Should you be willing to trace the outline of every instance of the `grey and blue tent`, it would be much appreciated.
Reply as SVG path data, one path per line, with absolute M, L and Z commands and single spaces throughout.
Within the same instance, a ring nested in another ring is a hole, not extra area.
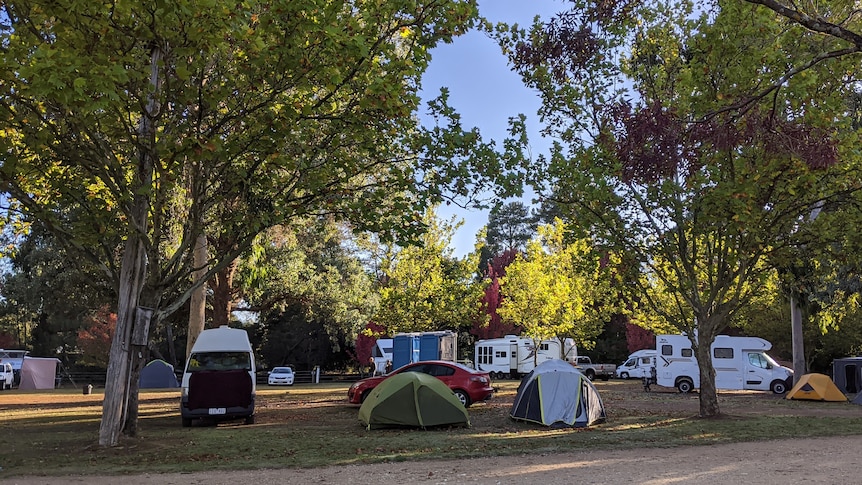
M 533 371 L 523 378 L 513 403 L 510 415 L 512 419 L 532 422 L 553 427 L 586 427 L 606 421 L 606 415 L 600 395 L 591 381 L 571 364 L 559 359 L 552 359 L 544 362 L 535 367 Z
M 178 388 L 179 384 L 172 365 L 161 359 L 157 359 L 148 363 L 140 372 L 139 384 L 139 388 Z

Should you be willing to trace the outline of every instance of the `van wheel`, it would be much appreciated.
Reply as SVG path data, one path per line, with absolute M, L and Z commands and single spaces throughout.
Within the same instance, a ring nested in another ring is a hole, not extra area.
M 470 406 L 471 402 L 469 397 L 466 393 L 465 391 L 458 389 L 459 390 L 454 390 L 454 393 L 459 400 L 464 406 L 465 408 Z
M 629 374 L 626 372 L 624 372 L 620 374 L 620 378 L 625 380 L 629 379 Z
M 680 393 L 688 393 L 692 391 L 694 387 L 692 382 L 689 378 L 680 379 L 677 383 L 677 387 Z
M 190 418 L 182 418 L 182 427 L 190 427 L 192 423 L 192 419 Z
M 787 392 L 787 388 L 785 382 L 780 380 L 775 380 L 771 385 L 771 389 L 774 394 L 783 394 Z

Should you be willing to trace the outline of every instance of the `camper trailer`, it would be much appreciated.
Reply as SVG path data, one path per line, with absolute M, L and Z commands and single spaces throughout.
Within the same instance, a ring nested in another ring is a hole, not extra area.
M 718 390 L 769 390 L 777 394 L 783 394 L 791 387 L 793 379 L 793 371 L 776 363 L 766 352 L 771 349 L 771 343 L 761 338 L 718 335 L 711 347 L 712 362 L 715 370 L 715 383 Z M 685 393 L 699 387 L 699 369 L 688 335 L 657 335 L 656 340 L 657 361 L 657 384 L 666 387 L 675 387 L 681 392 Z
M 222 420 L 244 418 L 246 424 L 253 424 L 256 392 L 255 360 L 247 331 L 224 326 L 218 328 L 203 330 L 196 340 L 187 361 L 181 384 L 181 415 L 183 428 L 191 425 L 193 419 Z
M 515 378 L 525 375 L 533 370 L 535 366 L 547 360 L 556 359 L 566 360 L 573 365 L 577 363 L 577 349 L 573 340 L 568 338 L 563 341 L 552 339 L 542 341 L 537 344 L 532 338 L 511 335 L 500 338 L 476 341 L 474 357 L 475 368 L 489 373 L 492 379 Z
M 392 345 L 392 358 L 393 368 L 396 369 L 411 363 L 428 360 L 441 360 L 455 362 L 457 358 L 457 333 L 452 331 L 440 331 L 419 332 L 411 333 L 399 333 L 394 335 Z
M 646 376 L 650 376 L 651 372 L 655 365 L 656 350 L 652 349 L 644 349 L 631 353 L 624 363 L 617 367 L 616 372 L 616 377 L 623 379 L 628 379 L 633 378 L 640 379 Z

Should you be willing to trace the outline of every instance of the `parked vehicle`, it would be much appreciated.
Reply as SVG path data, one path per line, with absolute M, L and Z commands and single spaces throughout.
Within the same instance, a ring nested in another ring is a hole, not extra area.
M 387 362 L 392 362 L 393 356 L 393 339 L 389 338 L 381 338 L 376 340 L 374 347 L 372 349 L 372 354 L 375 364 L 375 374 L 386 374 L 386 366 Z
M 290 386 L 294 384 L 295 376 L 293 369 L 290 367 L 274 367 L 268 374 L 268 379 L 267 381 L 268 385 L 286 385 Z
M 435 360 L 431 361 L 422 361 L 406 365 L 397 369 L 388 375 L 371 377 L 357 381 L 348 389 L 348 401 L 353 404 L 362 404 L 372 389 L 391 376 L 407 372 L 421 372 L 435 377 L 447 385 L 455 394 L 465 407 L 469 407 L 473 403 L 489 399 L 494 391 L 491 385 L 491 379 L 488 373 L 471 369 L 459 363 L 446 361 Z
M 577 358 L 576 365 L 586 377 L 590 379 L 591 381 L 598 377 L 602 380 L 607 381 L 615 374 L 616 366 L 615 364 L 595 364 L 591 362 L 591 358 L 587 356 L 578 356 Z
M 20 383 L 20 373 L 23 363 L 24 357 L 29 355 L 29 351 L 23 350 L 14 350 L 0 349 L 0 364 L 9 363 L 12 367 L 14 377 L 13 384 L 16 385 Z
M 792 385 L 793 371 L 780 365 L 766 353 L 771 347 L 771 343 L 761 338 L 719 335 L 715 338 L 710 351 L 715 372 L 716 389 L 727 390 L 770 390 L 776 394 L 784 394 Z M 699 388 L 699 368 L 688 337 L 684 335 L 660 335 L 656 337 L 657 347 L 657 384 L 666 387 L 675 387 L 681 392 L 685 393 Z
M 577 363 L 577 348 L 571 337 L 562 341 L 555 339 L 544 340 L 538 343 L 532 338 L 508 335 L 501 338 L 481 340 L 475 343 L 474 362 L 475 368 L 482 371 L 488 372 L 492 379 L 518 378 L 529 373 L 539 364 L 547 360 L 561 359 L 573 364 Z
M 250 342 L 246 331 L 225 326 L 213 329 L 207 329 L 201 332 L 194 344 L 185 368 L 181 385 L 181 411 L 182 425 L 186 427 L 191 426 L 193 419 L 204 419 L 223 420 L 244 418 L 246 424 L 253 424 L 256 392 L 255 360 Z
M 629 355 L 626 361 L 617 367 L 615 373 L 616 377 L 623 379 L 627 379 L 634 378 L 641 379 L 646 376 L 650 376 L 655 366 L 656 349 L 639 350 Z
M 13 368 L 11 363 L 6 362 L 4 363 L 0 363 L 0 389 L 5 390 L 13 388 L 14 382 L 14 373 Z
M 455 362 L 457 358 L 457 333 L 449 330 L 440 331 L 405 333 L 399 333 L 393 336 L 392 357 L 392 365 L 396 369 L 410 363 L 433 360 L 439 360 Z

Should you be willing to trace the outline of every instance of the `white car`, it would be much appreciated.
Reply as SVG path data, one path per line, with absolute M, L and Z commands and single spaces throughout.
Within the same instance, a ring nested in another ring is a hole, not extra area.
M 269 372 L 268 379 L 268 385 L 294 385 L 294 373 L 291 367 L 275 367 Z

